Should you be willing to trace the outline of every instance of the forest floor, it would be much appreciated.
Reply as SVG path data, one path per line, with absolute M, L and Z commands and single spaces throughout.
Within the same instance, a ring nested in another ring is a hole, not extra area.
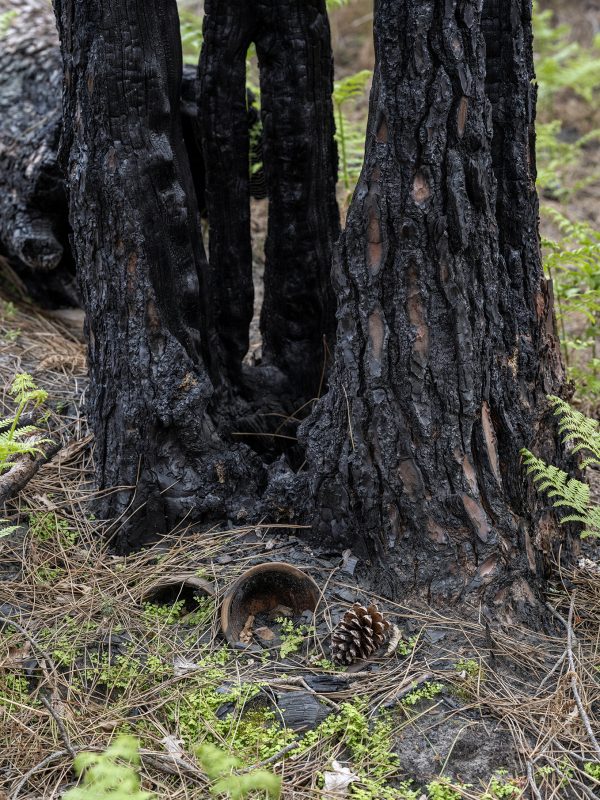
M 600 753 L 595 736 L 600 729 L 600 566 L 590 558 L 556 573 L 549 596 L 548 632 L 532 631 L 513 624 L 491 627 L 475 608 L 469 618 L 423 605 L 407 607 L 365 593 L 357 582 L 353 554 L 333 555 L 308 549 L 300 530 L 260 526 L 235 530 L 181 530 L 141 553 L 117 558 L 103 542 L 104 527 L 90 515 L 91 445 L 83 414 L 86 386 L 84 345 L 77 315 L 42 312 L 25 303 L 5 306 L 0 319 L 0 384 L 7 387 L 16 371 L 28 370 L 51 395 L 51 426 L 63 445 L 57 456 L 45 465 L 7 509 L 10 518 L 29 521 L 0 544 L 0 798 L 56 798 L 75 782 L 71 769 L 73 752 L 104 749 L 117 732 L 133 732 L 141 742 L 143 787 L 169 798 L 206 798 L 209 782 L 194 756 L 195 743 L 207 739 L 238 755 L 241 773 L 262 763 L 283 777 L 284 798 L 355 798 L 359 800 L 446 800 L 511 797 L 588 798 L 600 795 Z M 287 561 L 314 577 L 322 593 L 315 614 L 267 624 L 275 638 L 253 635 L 250 648 L 231 648 L 220 633 L 219 605 L 229 585 L 249 566 L 267 561 Z M 367 604 L 375 600 L 395 627 L 391 641 L 371 660 L 341 671 L 330 662 L 330 632 L 355 601 Z M 213 597 L 195 600 L 180 584 L 193 575 L 209 582 Z M 171 578 L 177 585 L 173 593 L 163 592 Z

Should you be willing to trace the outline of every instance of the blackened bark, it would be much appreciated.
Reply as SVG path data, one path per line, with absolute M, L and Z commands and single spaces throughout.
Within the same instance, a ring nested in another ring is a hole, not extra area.
M 533 59 L 531 5 L 527 0 L 511 0 L 507 4 L 495 0 L 485 0 L 482 27 L 486 43 L 486 92 L 492 104 L 493 120 L 492 160 L 497 182 L 496 218 L 498 223 L 503 285 L 503 301 L 499 309 L 503 319 L 503 336 L 504 358 L 496 359 L 495 370 L 500 374 L 492 379 L 490 386 L 490 413 L 498 433 L 499 457 L 504 488 L 511 503 L 523 515 L 533 508 L 538 519 L 543 512 L 543 504 L 535 492 L 526 493 L 519 471 L 509 467 L 517 462 L 519 446 L 526 444 L 552 463 L 560 463 L 564 456 L 555 438 L 548 435 L 547 419 L 540 421 L 539 410 L 545 407 L 545 395 L 556 390 L 564 380 L 554 321 L 551 284 L 544 279 L 539 240 L 539 204 L 535 188 L 536 174 L 535 136 L 536 89 Z M 547 535 L 542 542 L 534 528 L 523 532 L 529 557 L 533 558 L 532 536 L 537 539 L 537 550 L 550 550 L 553 545 Z M 550 533 L 553 527 L 543 521 L 535 527 Z
M 333 71 L 329 29 L 324 0 L 290 3 L 279 0 L 233 0 L 227 3 L 208 0 L 205 6 L 204 41 L 199 70 L 200 125 L 207 168 L 207 198 L 211 271 L 217 292 L 217 330 L 225 346 L 227 369 L 236 378 L 248 346 L 248 330 L 253 311 L 252 261 L 249 196 L 249 142 L 246 102 L 246 56 L 249 45 L 255 41 L 260 64 L 263 161 L 269 204 L 269 226 L 266 250 L 264 302 L 261 319 L 265 361 L 278 367 L 298 389 L 298 396 L 310 397 L 317 391 L 324 358 L 323 337 L 333 334 L 334 312 L 330 280 L 331 247 L 339 232 L 339 216 L 335 199 L 336 163 L 331 95 Z
M 205 2 L 202 51 L 199 68 L 198 98 L 200 130 L 206 165 L 206 201 L 209 224 L 209 260 L 211 267 L 217 330 L 223 345 L 225 365 L 230 376 L 236 379 L 240 374 L 242 360 L 248 349 L 250 324 L 253 314 L 252 252 L 250 230 L 249 149 L 246 101 L 246 55 L 253 36 L 254 14 L 250 3 L 240 0 L 224 3 L 214 0 Z
M 371 100 L 365 163 L 334 264 L 334 285 L 338 298 L 338 328 L 334 370 L 328 392 L 305 427 L 311 493 L 316 510 L 315 529 L 321 541 L 352 547 L 376 565 L 378 588 L 385 594 L 426 593 L 430 600 L 453 600 L 475 593 L 491 604 L 514 602 L 525 615 L 542 567 L 542 547 L 525 504 L 523 483 L 518 474 L 518 448 L 530 444 L 535 431 L 554 438 L 535 405 L 547 390 L 559 391 L 562 379 L 557 343 L 541 331 L 550 314 L 533 288 L 540 285 L 539 257 L 521 286 L 507 276 L 506 247 L 513 234 L 497 228 L 511 223 L 506 208 L 510 191 L 522 196 L 529 215 L 520 224 L 519 252 L 524 271 L 537 239 L 535 193 L 526 164 L 513 158 L 511 167 L 522 183 L 510 186 L 511 176 L 500 179 L 500 209 L 496 212 L 497 185 L 492 166 L 492 108 L 486 93 L 485 49 L 477 1 L 472 0 L 378 0 L 375 16 L 376 71 Z M 505 59 L 513 58 L 520 73 L 531 62 L 527 35 L 514 50 L 503 49 Z M 534 99 L 522 80 L 505 85 L 530 111 Z M 507 142 L 516 134 L 520 149 L 525 118 L 521 115 L 506 132 Z M 511 13 L 510 4 L 499 4 L 502 20 Z M 522 357 L 517 349 L 528 336 L 528 347 Z
M 46 0 L 0 0 L 0 13 L 14 11 L 7 32 L 0 40 L 0 198 L 0 253 L 6 255 L 33 299 L 44 306 L 81 305 L 69 239 L 68 206 L 63 172 L 58 162 L 58 149 L 62 124 L 62 64 L 54 14 Z M 194 128 L 197 117 L 196 90 L 196 69 L 187 66 L 183 74 L 181 106 L 184 135 L 199 206 L 204 206 L 204 168 L 202 156 L 197 147 Z
M 116 4 L 103 0 L 56 0 L 55 7 L 60 32 L 65 74 L 63 148 L 65 154 L 74 248 L 86 313 L 91 384 L 88 411 L 96 440 L 95 463 L 100 491 L 99 514 L 111 518 L 137 513 L 124 530 L 120 546 L 127 547 L 155 532 L 162 531 L 189 514 L 193 517 L 242 513 L 248 495 L 256 493 L 261 467 L 241 445 L 225 448 L 206 412 L 213 390 L 205 364 L 218 348 L 210 324 L 210 299 L 205 289 L 207 265 L 200 237 L 199 217 L 178 112 L 182 66 L 176 0 L 129 0 Z
M 339 235 L 340 225 L 335 191 L 337 170 L 332 102 L 333 70 L 329 24 L 324 0 L 287 1 L 270 0 L 261 4 L 261 22 L 256 42 L 261 78 L 261 110 L 263 122 L 263 155 L 269 205 L 269 225 L 265 251 L 264 297 L 261 319 L 264 355 L 284 372 L 306 397 L 316 396 L 324 368 L 325 353 L 324 338 L 331 344 L 335 327 L 335 303 L 331 286 L 331 259 L 333 246 Z
M 60 103 L 62 72 L 56 32 L 52 20 L 39 0 L 29 0 L 23 7 L 18 2 L 3 3 L 2 10 L 17 12 L 6 35 L 0 41 L 0 178 L 2 186 L 0 193 L 0 244 L 7 255 L 33 270 L 49 271 L 57 267 L 63 259 L 67 245 L 66 198 L 61 174 L 56 157 L 61 125 L 61 107 Z

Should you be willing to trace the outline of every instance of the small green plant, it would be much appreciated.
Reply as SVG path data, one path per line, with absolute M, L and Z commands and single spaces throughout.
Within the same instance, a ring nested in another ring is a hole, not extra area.
M 584 771 L 591 777 L 596 781 L 600 781 L 600 762 L 586 762 L 584 765 Z
M 197 606 L 195 610 L 185 615 L 181 621 L 187 624 L 202 627 L 206 627 L 211 620 L 215 610 L 215 602 L 212 597 L 195 597 L 196 606 Z
M 567 509 L 568 513 L 560 518 L 561 523 L 577 522 L 583 524 L 582 537 L 600 537 L 600 506 L 592 504 L 589 486 L 555 467 L 546 463 L 532 454 L 529 450 L 523 449 L 521 453 L 527 474 L 531 475 L 538 491 L 545 492 L 555 508 Z M 560 420 L 558 428 L 564 443 L 571 442 L 573 454 L 581 453 L 584 457 L 580 465 L 581 470 L 593 464 L 600 464 L 600 427 L 599 423 L 587 417 L 556 396 L 549 396 L 549 401 Z
M 557 315 L 561 330 L 561 341 L 564 359 L 570 375 L 577 383 L 581 393 L 590 398 L 600 398 L 600 354 L 597 349 L 600 338 L 600 232 L 587 223 L 572 221 L 556 210 L 545 207 L 544 212 L 562 234 L 559 240 L 544 239 L 544 268 L 553 281 L 557 303 Z M 572 318 L 583 321 L 583 328 L 579 324 L 577 336 L 570 335 L 568 323 Z M 581 353 L 586 356 L 582 363 Z
M 44 584 L 51 584 L 56 582 L 66 574 L 64 569 L 60 567 L 50 568 L 52 567 L 39 566 L 35 573 L 35 579 L 37 583 Z
M 460 673 L 463 672 L 470 677 L 478 677 L 480 673 L 480 667 L 479 662 L 473 659 L 460 659 L 455 665 L 455 670 Z
M 18 530 L 19 530 L 20 526 L 18 525 L 10 525 L 0 529 L 0 538 L 8 536 Z M 0 519 L 0 525 L 4 524 L 9 521 L 5 519 Z
M 64 800 L 135 800 L 151 800 L 155 797 L 153 793 L 142 791 L 140 787 L 140 779 L 138 769 L 140 761 L 138 740 L 132 736 L 120 736 L 102 753 L 83 752 L 76 756 L 73 766 L 75 771 L 81 778 L 80 785 L 67 791 L 63 796 Z
M 78 536 L 77 532 L 71 528 L 68 520 L 60 517 L 54 512 L 44 512 L 40 513 L 31 514 L 29 518 L 29 529 L 32 536 L 39 542 L 57 542 L 64 548 L 69 548 L 76 544 Z
M 396 652 L 401 656 L 406 657 L 412 654 L 414 651 L 418 642 L 419 636 L 412 636 L 407 639 L 401 638 L 396 648 Z
M 196 749 L 196 755 L 202 767 L 212 782 L 210 791 L 213 796 L 226 795 L 233 800 L 242 800 L 254 792 L 262 792 L 270 800 L 278 800 L 281 794 L 281 778 L 269 771 L 262 769 L 257 769 L 237 775 L 234 771 L 244 767 L 241 761 L 225 752 L 213 744 L 206 743 Z
M 314 633 L 314 626 L 304 625 L 295 626 L 292 620 L 283 617 L 279 617 L 275 619 L 281 626 L 281 638 L 280 655 L 281 659 L 285 659 L 286 657 L 299 651 L 306 637 Z
M 170 605 L 163 605 L 146 602 L 143 605 L 143 616 L 146 627 L 153 629 L 158 625 L 172 625 L 179 621 L 182 615 L 185 604 L 185 600 L 181 599 Z
M 21 440 L 29 438 L 38 433 L 39 429 L 33 425 L 26 425 L 18 428 L 21 418 L 26 411 L 31 412 L 38 408 L 47 398 L 47 392 L 37 387 L 30 374 L 26 373 L 19 373 L 15 377 L 10 388 L 9 393 L 18 407 L 13 415 L 0 420 L 0 473 L 9 470 L 13 465 L 10 459 L 16 455 L 37 455 L 40 451 L 39 444 L 48 443 L 49 439 L 39 439 L 34 443 L 27 443 Z
M 317 668 L 327 672 L 338 672 L 343 671 L 347 668 L 340 666 L 336 665 L 332 660 L 325 657 L 319 658 L 311 658 L 310 665 Z
M 0 674 L 0 707 L 3 706 L 9 707 L 13 705 L 27 706 L 32 704 L 27 680 L 24 676 L 9 672 Z
M 502 769 L 498 769 L 491 778 L 486 791 L 482 796 L 481 800 L 507 800 L 507 798 L 519 798 L 523 796 L 523 790 L 517 784 L 515 780 L 509 777 L 507 771 Z
M 419 793 L 414 792 L 406 781 L 400 787 L 391 785 L 389 781 L 399 776 L 399 759 L 393 748 L 393 728 L 391 716 L 382 712 L 372 722 L 367 715 L 368 700 L 364 698 L 356 698 L 351 702 L 341 703 L 339 712 L 328 717 L 314 730 L 307 733 L 299 746 L 300 750 L 308 749 L 317 743 L 325 744 L 329 741 L 340 741 L 348 750 L 353 770 L 357 776 L 357 781 L 351 784 L 350 793 L 353 800 L 417 800 Z
M 401 701 L 401 705 L 408 707 L 414 706 L 424 700 L 431 700 L 438 696 L 444 688 L 443 684 L 434 682 L 426 682 L 421 687 L 416 688 L 404 697 Z
M 458 785 L 452 784 L 448 778 L 442 777 L 429 783 L 426 788 L 428 793 L 427 796 L 430 800 L 460 800 L 463 795 L 460 789 L 463 788 L 467 788 L 467 786 L 459 787 Z

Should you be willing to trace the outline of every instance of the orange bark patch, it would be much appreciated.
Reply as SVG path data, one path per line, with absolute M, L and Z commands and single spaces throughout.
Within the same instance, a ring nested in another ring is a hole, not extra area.
M 478 495 L 479 491 L 475 469 L 473 464 L 468 455 L 466 453 L 462 459 L 462 466 L 464 475 L 468 485 L 474 495 Z
M 378 203 L 378 199 L 380 188 L 381 169 L 377 165 L 373 170 L 369 183 L 369 190 L 366 198 L 365 205 L 367 216 L 367 264 L 372 275 L 376 275 L 381 267 L 383 252 L 383 240 L 381 228 L 381 215 Z
M 135 282 L 136 270 L 138 258 L 137 253 L 131 253 L 128 259 L 127 266 L 127 290 L 129 294 L 133 293 L 135 286 Z
M 477 501 L 465 494 L 461 494 L 463 505 L 466 512 L 473 525 L 478 537 L 484 542 L 487 542 L 491 529 L 487 516 L 483 508 Z
M 377 142 L 383 143 L 387 143 L 388 139 L 388 129 L 387 122 L 384 118 L 377 132 L 376 137 Z
M 410 498 L 415 498 L 421 494 L 422 485 L 421 474 L 413 459 L 405 459 L 400 462 L 398 469 L 400 477 L 402 481 L 404 490 Z
M 379 270 L 381 266 L 383 248 L 381 230 L 379 218 L 379 211 L 374 201 L 370 206 L 368 214 L 367 243 L 368 266 L 372 274 L 376 274 Z
M 146 307 L 146 311 L 148 322 L 148 327 L 150 331 L 155 332 L 160 331 L 161 326 L 160 321 L 160 317 L 157 306 L 152 300 L 148 300 Z
M 491 415 L 488 403 L 485 400 L 482 405 L 482 422 L 483 434 L 490 466 L 498 484 L 501 485 L 501 477 L 497 444 L 497 436 L 492 422 Z
M 543 319 L 545 312 L 545 305 L 546 307 L 545 298 L 543 292 L 537 291 L 535 297 L 535 302 L 536 314 L 539 319 Z
M 380 309 L 375 309 L 370 313 L 368 320 L 369 339 L 371 346 L 371 350 L 373 357 L 376 361 L 381 362 L 384 334 L 384 324 L 382 314 Z
M 468 100 L 466 97 L 462 97 L 459 103 L 457 115 L 457 127 L 458 135 L 461 139 L 464 134 L 466 124 L 468 108 Z
M 495 573 L 498 560 L 494 555 L 483 562 L 480 566 L 478 570 L 478 574 L 482 577 L 488 577 Z
M 413 182 L 413 188 L 412 195 L 414 200 L 417 204 L 421 204 L 428 200 L 431 195 L 430 187 L 422 171 L 419 170 L 415 175 Z

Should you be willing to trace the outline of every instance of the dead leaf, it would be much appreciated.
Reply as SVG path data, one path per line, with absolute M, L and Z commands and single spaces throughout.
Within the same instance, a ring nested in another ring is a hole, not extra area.
M 176 677 L 180 677 L 195 671 L 199 670 L 199 665 L 181 656 L 175 656 L 173 660 L 174 676 Z
M 170 734 L 162 738 L 160 743 L 164 745 L 166 751 L 171 755 L 177 758 L 185 758 L 185 753 L 182 747 L 183 743 L 182 739 L 177 739 L 174 735 Z
M 320 800 L 339 800 L 348 796 L 348 788 L 350 784 L 359 780 L 359 776 L 354 773 L 347 767 L 343 767 L 337 760 L 332 761 L 332 770 L 324 773 L 324 792 Z

